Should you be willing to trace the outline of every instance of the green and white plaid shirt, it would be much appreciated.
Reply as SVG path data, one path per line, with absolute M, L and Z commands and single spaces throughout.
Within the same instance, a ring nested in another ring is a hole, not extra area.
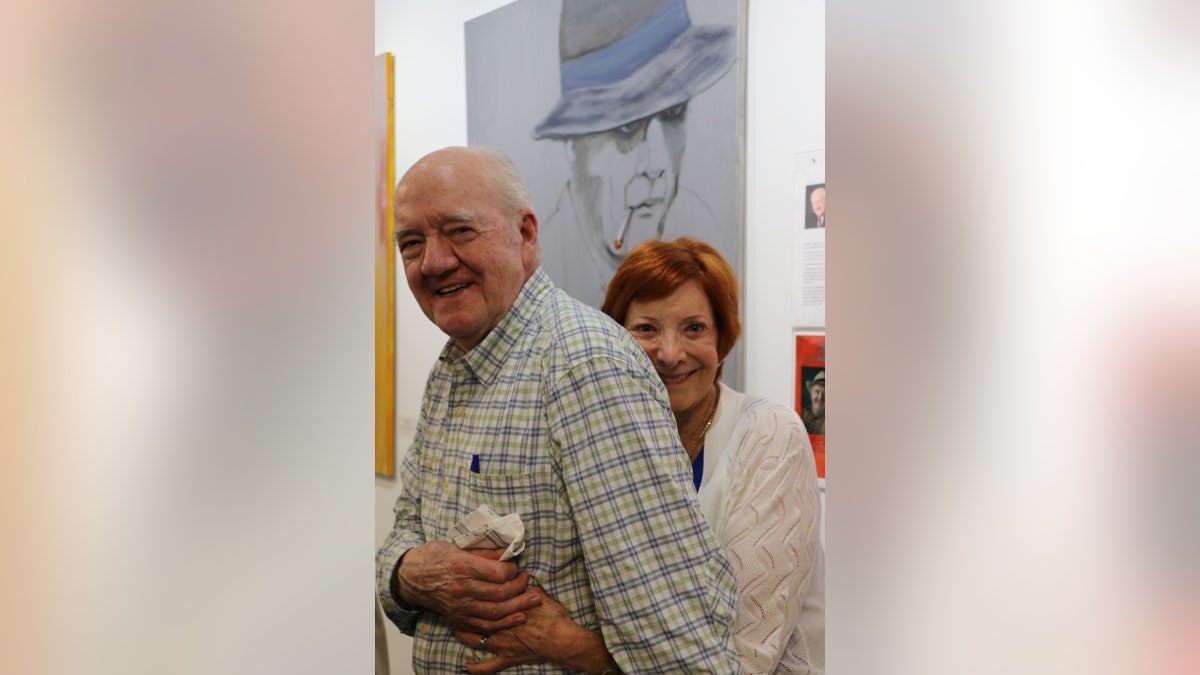
M 583 626 L 601 631 L 609 650 L 625 673 L 739 673 L 740 669 L 733 641 L 736 582 L 729 564 L 700 513 L 691 476 L 664 388 L 643 351 L 626 331 L 599 312 L 567 296 L 539 269 L 529 280 L 500 324 L 468 354 L 449 342 L 430 374 L 415 439 L 400 467 L 401 492 L 395 508 L 395 526 L 377 557 L 377 585 L 384 612 L 414 639 L 413 666 L 418 673 L 460 673 L 462 664 L 491 656 L 455 641 L 449 621 L 436 612 L 405 612 L 390 594 L 390 576 L 403 552 L 426 541 L 444 539 L 447 530 L 481 504 L 490 504 L 498 514 L 519 512 L 526 527 L 526 548 L 516 561 Z M 505 672 L 555 673 L 558 666 L 521 666 Z M 479 456 L 479 473 L 471 472 L 472 456 Z

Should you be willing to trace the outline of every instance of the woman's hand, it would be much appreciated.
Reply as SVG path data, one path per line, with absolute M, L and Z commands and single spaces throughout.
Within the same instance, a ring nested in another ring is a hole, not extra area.
M 531 585 L 529 591 L 537 593 L 541 599 L 540 604 L 525 611 L 526 622 L 519 626 L 488 635 L 485 644 L 481 647 L 482 634 L 462 627 L 456 627 L 455 637 L 468 646 L 492 652 L 496 655 L 484 661 L 464 664 L 464 671 L 473 675 L 490 675 L 515 665 L 550 662 L 571 669 L 600 672 L 611 661 L 600 636 L 573 622 L 565 608 L 538 588 Z

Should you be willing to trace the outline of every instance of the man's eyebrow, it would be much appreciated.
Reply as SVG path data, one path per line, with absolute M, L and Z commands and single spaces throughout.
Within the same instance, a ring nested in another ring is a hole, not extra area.
M 466 209 L 462 209 L 439 215 L 437 219 L 439 227 L 447 224 L 471 222 L 475 220 L 475 213 Z M 396 237 L 409 234 L 420 234 L 421 230 L 419 226 L 407 226 L 403 227 L 397 227 L 395 234 Z
M 440 220 L 441 224 L 472 222 L 475 218 L 475 214 L 471 211 L 459 209 L 446 214 L 441 217 Z

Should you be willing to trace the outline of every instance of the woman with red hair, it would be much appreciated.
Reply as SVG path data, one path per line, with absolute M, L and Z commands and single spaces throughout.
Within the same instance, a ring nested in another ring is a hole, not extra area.
M 792 408 L 734 390 L 719 381 L 724 361 L 740 336 L 737 280 L 727 261 L 709 244 L 685 237 L 669 242 L 650 239 L 630 252 L 610 282 L 602 310 L 629 330 L 646 352 L 667 389 L 683 446 L 690 460 L 701 508 L 735 569 L 739 587 L 738 618 L 735 640 L 745 673 L 822 673 L 824 669 L 824 557 L 820 537 L 820 500 L 812 449 L 802 422 Z

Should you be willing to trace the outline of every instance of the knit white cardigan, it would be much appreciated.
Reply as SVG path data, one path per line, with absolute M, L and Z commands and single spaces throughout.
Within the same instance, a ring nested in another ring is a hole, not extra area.
M 719 406 L 705 440 L 704 474 L 698 496 L 702 510 L 734 567 L 739 589 L 736 647 L 746 675 L 778 673 L 824 675 L 824 554 L 820 539 L 820 500 L 814 458 L 806 430 L 797 414 L 789 407 L 735 391 L 721 384 Z

